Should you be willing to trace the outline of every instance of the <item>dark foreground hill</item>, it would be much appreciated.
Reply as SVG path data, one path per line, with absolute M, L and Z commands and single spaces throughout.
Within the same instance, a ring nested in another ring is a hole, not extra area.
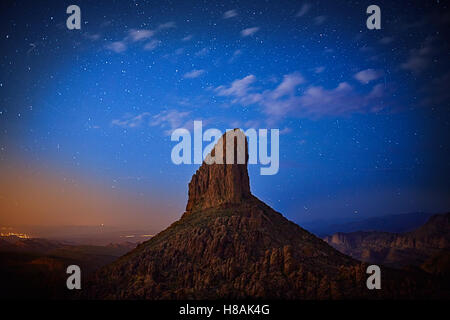
M 97 272 L 85 292 L 89 298 L 100 299 L 211 299 L 276 298 L 293 299 L 406 298 L 437 297 L 446 294 L 431 277 L 424 273 L 402 272 L 382 267 L 382 290 L 368 290 L 366 286 L 366 269 L 367 265 L 339 252 L 320 239 L 293 223 L 252 195 L 250 191 L 247 164 L 202 164 L 189 184 L 189 199 L 186 211 L 180 219 L 165 230 L 116 261 Z M 227 140 L 225 135 L 212 152 L 211 157 L 220 156 L 219 151 L 223 148 L 222 158 L 230 148 L 225 148 Z M 242 138 L 243 134 L 240 130 L 235 130 L 236 135 Z
M 71 245 L 56 241 L 36 238 L 28 239 L 22 239 L 12 236 L 0 237 L 0 280 L 1 286 L 0 299 L 63 299 L 70 298 L 75 294 L 67 289 L 66 284 L 67 275 L 66 270 L 69 265 L 79 265 L 84 276 L 87 276 L 102 266 L 112 262 L 125 253 L 134 248 L 133 244 L 126 243 L 119 245 L 98 246 L 80 245 Z

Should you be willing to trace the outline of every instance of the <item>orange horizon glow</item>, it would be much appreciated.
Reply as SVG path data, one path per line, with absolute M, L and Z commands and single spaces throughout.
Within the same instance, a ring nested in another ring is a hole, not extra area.
M 0 225 L 7 226 L 41 226 L 45 227 L 72 226 L 103 226 L 127 228 L 142 228 L 142 226 L 150 226 L 160 229 L 169 225 L 181 215 L 180 211 L 167 208 L 162 195 L 154 194 L 149 190 L 149 195 L 141 196 L 125 189 L 113 188 L 91 177 L 85 177 L 76 172 L 68 172 L 62 168 L 34 167 L 23 163 L 23 161 L 14 161 L 2 162 L 0 168 Z

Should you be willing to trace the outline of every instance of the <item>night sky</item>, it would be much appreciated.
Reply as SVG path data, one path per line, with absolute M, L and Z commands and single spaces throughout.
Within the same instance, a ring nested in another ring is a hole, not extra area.
M 203 120 L 204 129 L 253 128 L 280 128 L 280 170 L 275 176 L 260 176 L 258 164 L 249 167 L 252 193 L 292 220 L 299 222 L 321 219 L 338 219 L 421 211 L 441 212 L 450 210 L 450 163 L 449 159 L 450 99 L 449 37 L 450 15 L 445 1 L 170 1 L 78 1 L 1 1 L 0 40 L 0 224 L 89 224 L 166 226 L 182 215 L 187 199 L 187 185 L 198 165 L 174 165 L 169 157 L 175 142 L 170 141 L 171 130 L 180 127 L 192 128 L 193 120 Z M 366 9 L 371 3 L 381 7 L 381 30 L 367 30 Z M 81 30 L 68 30 L 66 9 L 71 3 L 81 7 Z

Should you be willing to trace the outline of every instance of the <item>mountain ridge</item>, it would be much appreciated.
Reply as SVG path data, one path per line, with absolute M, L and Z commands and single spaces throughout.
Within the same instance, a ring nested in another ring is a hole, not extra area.
M 316 235 L 322 238 L 339 232 L 343 233 L 347 233 L 361 231 L 375 231 L 401 233 L 411 231 L 426 223 L 433 214 L 421 212 L 412 212 L 410 213 L 392 214 L 379 216 L 355 219 L 347 221 L 337 221 L 331 222 L 324 220 L 318 220 L 299 223 Z
M 401 267 L 414 266 L 422 268 L 423 270 L 441 274 L 448 273 L 448 268 L 450 264 L 446 262 L 450 256 L 450 213 L 438 214 L 431 216 L 425 224 L 412 231 L 404 233 L 396 233 L 373 231 L 342 233 L 340 232 L 330 236 L 324 237 L 324 240 L 342 253 L 350 255 L 356 259 L 370 263 L 379 263 L 394 267 Z M 436 261 L 440 261 L 442 265 L 440 268 L 436 266 Z M 433 264 L 430 259 L 435 259 Z
M 429 296 L 433 294 L 431 278 L 407 274 L 415 280 L 397 271 L 383 268 L 383 290 L 368 290 L 366 286 L 366 271 L 367 265 L 339 252 L 325 242 L 286 218 L 250 193 L 249 189 L 238 183 L 248 177 L 246 158 L 245 164 L 208 164 L 204 162 L 194 175 L 189 185 L 189 198 L 186 210 L 180 219 L 152 238 L 96 273 L 89 283 L 88 298 L 95 299 L 287 299 L 339 299 Z M 244 134 L 239 130 L 237 134 Z

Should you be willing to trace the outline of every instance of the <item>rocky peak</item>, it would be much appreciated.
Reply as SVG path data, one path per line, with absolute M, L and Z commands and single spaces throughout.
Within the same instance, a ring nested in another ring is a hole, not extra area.
M 239 148 L 226 143 L 246 136 L 239 130 L 231 130 L 238 137 L 222 136 L 213 150 L 192 178 L 189 187 L 189 199 L 185 213 L 182 218 L 110 265 L 99 270 L 83 292 L 87 297 L 95 299 L 173 299 L 177 300 L 214 299 L 333 299 L 428 298 L 433 297 L 448 298 L 447 287 L 441 285 L 444 281 L 435 281 L 425 275 L 383 268 L 382 290 L 367 290 L 367 266 L 339 252 L 272 209 L 250 193 L 247 165 L 247 145 L 242 143 L 245 156 L 242 163 L 226 163 L 226 155 Z M 207 164 L 216 156 L 225 161 L 221 163 Z M 448 269 L 443 256 L 439 269 L 444 270 Z
M 214 147 L 201 166 L 193 176 L 189 185 L 189 197 L 186 209 L 186 213 L 209 208 L 218 207 L 227 204 L 237 204 L 251 197 L 247 167 L 248 157 L 248 147 L 245 135 L 240 129 L 234 129 L 229 131 L 222 136 Z

